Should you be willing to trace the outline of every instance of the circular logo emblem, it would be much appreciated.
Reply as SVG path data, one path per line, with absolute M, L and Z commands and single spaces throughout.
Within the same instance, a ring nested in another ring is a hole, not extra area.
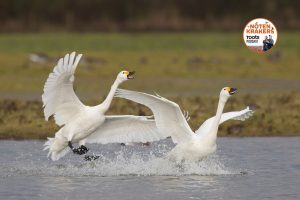
M 258 19 L 254 19 L 247 24 L 244 30 L 243 34 L 243 38 L 246 45 L 249 49 L 253 51 L 258 53 L 262 53 L 266 52 L 275 46 L 277 39 L 277 30 L 274 24 L 270 21 L 266 19 L 262 18 L 256 18 Z

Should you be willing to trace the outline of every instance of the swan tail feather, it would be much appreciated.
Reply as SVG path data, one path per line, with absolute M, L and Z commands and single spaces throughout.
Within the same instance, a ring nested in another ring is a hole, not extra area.
M 69 149 L 66 141 L 62 140 L 58 138 L 46 138 L 49 139 L 45 142 L 44 146 L 45 146 L 43 150 L 49 150 L 47 157 L 52 157 L 50 158 L 54 161 L 56 161 L 65 156 L 69 151 Z

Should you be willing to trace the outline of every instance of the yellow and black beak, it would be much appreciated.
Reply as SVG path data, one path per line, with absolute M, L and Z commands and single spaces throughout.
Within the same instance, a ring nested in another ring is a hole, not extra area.
M 232 95 L 236 92 L 237 88 L 229 88 L 228 92 L 229 92 L 230 95 Z
M 134 79 L 134 76 L 133 76 L 135 73 L 135 71 L 130 71 L 132 72 L 128 72 L 127 75 L 127 79 Z

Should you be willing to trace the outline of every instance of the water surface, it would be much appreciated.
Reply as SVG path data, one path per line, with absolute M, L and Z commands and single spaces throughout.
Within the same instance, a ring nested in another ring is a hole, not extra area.
M 87 162 L 80 156 L 70 154 L 57 162 L 53 162 L 46 158 L 46 152 L 41 151 L 44 141 L 0 141 L 0 150 L 1 154 L 0 161 L 0 199 L 104 199 L 126 199 L 130 200 L 153 199 L 171 200 L 176 199 L 274 199 L 300 199 L 300 138 L 220 138 L 218 142 L 218 150 L 216 154 L 204 161 L 196 163 L 186 163 L 176 164 L 164 159 L 164 155 L 173 147 L 172 141 L 168 140 L 155 143 L 148 147 L 137 145 L 124 147 L 118 144 L 102 145 L 90 145 L 91 149 L 89 153 L 93 152 L 102 157 L 98 161 Z

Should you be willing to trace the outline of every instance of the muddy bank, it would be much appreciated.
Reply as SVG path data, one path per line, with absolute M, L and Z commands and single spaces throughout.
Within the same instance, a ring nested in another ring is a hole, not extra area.
M 300 115 L 299 111 L 300 105 L 300 94 L 296 93 L 286 93 L 284 94 L 272 94 L 268 95 L 264 94 L 246 95 L 241 94 L 233 97 L 229 100 L 225 108 L 225 112 L 244 109 L 246 106 L 250 106 L 255 112 L 254 116 L 245 122 L 235 121 L 229 121 L 220 126 L 219 136 L 226 136 L 248 137 L 255 136 L 300 136 Z M 44 139 L 48 136 L 53 136 L 55 132 L 59 127 L 55 125 L 53 118 L 48 122 L 45 121 L 43 114 L 42 103 L 37 100 L 26 100 L 2 99 L 0 102 L 0 139 Z M 214 96 L 208 97 L 174 97 L 170 98 L 179 104 L 182 109 L 189 111 L 190 115 L 190 119 L 189 123 L 193 130 L 196 130 L 201 124 L 204 121 L 215 113 L 218 98 Z M 153 114 L 146 108 L 137 104 L 121 99 L 115 99 L 108 114 L 123 114 L 146 115 Z M 84 102 L 90 105 L 95 105 L 102 100 L 91 99 Z

